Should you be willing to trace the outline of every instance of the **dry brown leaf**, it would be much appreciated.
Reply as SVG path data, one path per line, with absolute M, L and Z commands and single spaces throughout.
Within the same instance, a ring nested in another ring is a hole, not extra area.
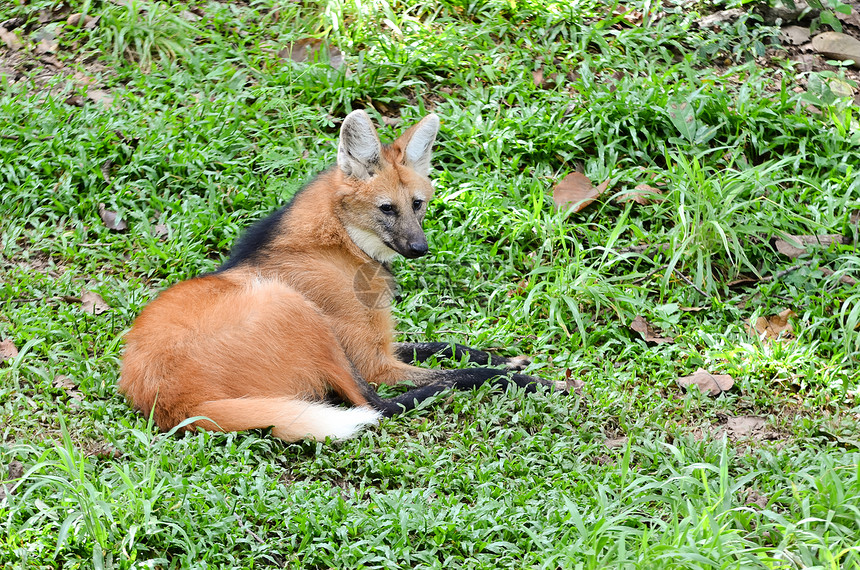
M 38 44 L 35 47 L 35 54 L 53 54 L 57 52 L 59 48 L 59 39 L 52 33 L 45 31 L 40 35 Z
M 767 507 L 769 502 L 767 498 L 756 491 L 752 489 L 748 489 L 744 505 L 755 505 L 763 509 Z
M 533 83 L 535 87 L 541 87 L 544 83 L 544 74 L 543 69 L 532 70 Z
M 84 103 L 84 97 L 77 95 L 71 95 L 64 100 L 65 104 L 76 107 L 83 107 Z
M 677 383 L 683 387 L 696 386 L 704 393 L 714 396 L 718 396 L 722 393 L 731 389 L 734 384 L 733 378 L 728 375 L 714 375 L 702 368 L 700 368 L 692 375 L 678 378 Z
M 109 442 L 95 442 L 87 446 L 85 450 L 86 455 L 98 458 L 99 459 L 116 459 L 122 456 L 122 453 L 114 447 Z
M 620 437 L 618 438 L 609 438 L 604 441 L 604 445 L 609 448 L 612 449 L 626 447 L 628 441 L 628 437 Z
M 851 286 L 856 285 L 857 281 L 852 277 L 845 274 L 840 275 L 838 281 L 846 285 Z M 836 273 L 828 267 L 820 267 L 820 269 L 824 275 L 828 276 L 832 276 Z
M 635 187 L 633 191 L 622 193 L 616 197 L 616 202 L 620 203 L 624 203 L 632 200 L 638 204 L 642 205 L 646 205 L 657 199 L 657 195 L 662 195 L 662 191 L 660 189 L 644 184 L 640 184 Z
M 744 437 L 748 437 L 762 430 L 765 426 L 766 421 L 765 418 L 756 416 L 737 416 L 727 418 L 726 430 L 730 438 L 734 439 Z
M 81 13 L 76 13 L 69 16 L 66 21 L 66 25 L 70 27 L 82 27 L 85 29 L 93 29 L 97 24 L 100 18 L 101 17 L 88 15 L 85 16 Z
M 53 386 L 63 390 L 72 398 L 79 401 L 83 401 L 83 396 L 79 389 L 77 384 L 69 377 L 64 375 L 58 375 L 54 377 Z
M 97 89 L 92 89 L 88 90 L 86 95 L 87 99 L 97 104 L 102 104 L 105 106 L 111 106 L 115 98 L 108 92 L 103 90 Z
M 777 315 L 766 317 L 758 317 L 754 323 L 749 323 L 747 327 L 748 332 L 753 336 L 764 339 L 772 340 L 793 338 L 793 327 L 789 320 L 798 316 L 792 309 L 785 309 Z
M 168 229 L 166 225 L 162 223 L 158 223 L 152 227 L 151 231 L 151 235 L 156 238 L 161 240 L 165 239 L 168 235 Z
M 847 242 L 842 235 L 836 234 L 827 234 L 823 235 L 802 235 L 798 236 L 792 235 L 786 236 L 787 239 L 776 239 L 775 246 L 778 252 L 792 259 L 796 258 L 806 253 L 806 246 L 810 246 L 827 247 L 835 243 L 842 244 Z
M 613 11 L 613 15 L 619 16 L 627 23 L 632 26 L 638 26 L 642 24 L 643 18 L 643 13 L 633 9 L 629 9 L 622 5 L 617 5 Z
M 647 321 L 641 316 L 637 315 L 629 326 L 632 330 L 640 334 L 640 335 L 646 342 L 658 344 L 669 343 L 675 342 L 672 339 L 666 338 L 656 333 Z
M 121 232 L 127 229 L 127 223 L 122 219 L 118 219 L 118 215 L 117 212 L 106 209 L 104 204 L 100 202 L 98 210 L 100 217 L 107 228 L 114 231 Z
M 38 23 L 43 24 L 64 20 L 68 17 L 71 11 L 71 8 L 67 2 L 62 2 L 57 6 L 40 10 L 38 16 Z
M 14 30 L 24 25 L 27 21 L 24 17 L 14 17 L 0 22 L 0 28 L 4 28 L 9 31 Z
M 334 68 L 338 69 L 343 66 L 344 57 L 338 48 L 329 44 L 318 38 L 305 38 L 288 44 L 277 53 L 279 57 L 301 63 L 312 63 L 324 58 L 327 53 L 329 65 Z
M 113 163 L 110 159 L 106 159 L 102 164 L 100 168 L 101 174 L 103 179 L 106 183 L 110 184 L 111 178 L 110 174 Z
M 557 381 L 555 383 L 555 389 L 562 391 L 572 392 L 578 395 L 582 395 L 582 391 L 585 385 L 585 382 L 572 376 L 572 371 L 569 367 L 565 372 L 565 380 Z
M 553 191 L 553 198 L 557 210 L 569 209 L 570 212 L 579 212 L 593 202 L 609 186 L 609 180 L 597 187 L 593 186 L 591 180 L 584 175 L 578 172 L 573 172 L 556 185 Z
M 15 51 L 22 50 L 23 44 L 18 36 L 13 32 L 7 30 L 6 28 L 0 27 L 0 39 L 10 50 Z
M 22 462 L 17 461 L 11 461 L 8 466 L 8 480 L 15 480 L 20 479 L 23 475 L 24 471 Z
M 100 315 L 109 309 L 109 306 L 98 293 L 90 291 L 84 291 L 81 296 L 82 308 L 85 312 L 95 315 Z
M 0 363 L 9 360 L 13 359 L 18 356 L 19 352 L 17 348 L 10 337 L 0 342 Z
M 4 478 L 9 482 L 4 484 L 0 484 L 0 502 L 8 495 L 14 494 L 19 484 L 15 482 L 22 477 L 24 472 L 23 464 L 17 460 L 15 461 L 11 461 L 8 466 L 8 478 Z

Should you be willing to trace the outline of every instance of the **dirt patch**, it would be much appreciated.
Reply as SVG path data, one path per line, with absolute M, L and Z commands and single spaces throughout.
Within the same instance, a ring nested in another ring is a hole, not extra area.
M 88 98 L 94 100 L 104 100 L 104 92 L 98 93 L 104 85 L 99 79 L 113 75 L 111 68 L 97 60 L 97 56 L 88 56 L 81 53 L 62 53 L 59 40 L 65 30 L 65 24 L 41 19 L 24 22 L 22 18 L 14 18 L 0 23 L 0 38 L 5 38 L 0 44 L 0 80 L 10 85 L 23 84 L 32 92 L 43 92 L 58 96 L 74 91 L 86 92 Z

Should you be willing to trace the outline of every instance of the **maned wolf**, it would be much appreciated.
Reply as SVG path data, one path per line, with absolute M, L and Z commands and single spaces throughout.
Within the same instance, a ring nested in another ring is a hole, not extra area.
M 441 343 L 396 344 L 390 308 L 394 286 L 389 264 L 396 253 L 412 259 L 425 255 L 429 248 L 421 225 L 433 191 L 428 175 L 432 148 L 440 123 L 436 115 L 428 115 L 390 145 L 382 145 L 367 113 L 354 110 L 342 123 L 336 166 L 316 177 L 283 208 L 251 227 L 218 271 L 173 285 L 143 310 L 128 334 L 119 387 L 140 411 L 154 414 L 154 422 L 165 431 L 194 416 L 206 416 L 193 424 L 204 429 L 229 431 L 272 427 L 273 436 L 289 441 L 307 438 L 350 438 L 366 425 L 375 425 L 380 418 L 414 408 L 415 403 L 448 388 L 473 388 L 489 380 L 502 386 L 511 381 L 532 391 L 536 384 L 552 385 L 548 381 L 508 371 L 521 367 L 523 360 L 499 358 L 464 346 Z M 409 366 L 407 362 L 427 359 L 434 354 L 469 358 L 473 363 L 503 367 L 433 370 Z M 382 399 L 371 384 L 392 384 L 409 381 L 416 387 L 394 398 Z M 343 408 L 332 404 L 343 399 L 356 407 Z

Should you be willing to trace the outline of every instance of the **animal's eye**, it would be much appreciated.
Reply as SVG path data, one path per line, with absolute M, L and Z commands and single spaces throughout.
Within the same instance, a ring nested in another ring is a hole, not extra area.
M 394 208 L 392 204 L 383 204 L 379 206 L 379 208 L 383 213 L 390 214 L 394 213 Z
M 413 201 L 413 210 L 417 211 L 421 208 L 424 202 L 421 200 L 417 199 Z

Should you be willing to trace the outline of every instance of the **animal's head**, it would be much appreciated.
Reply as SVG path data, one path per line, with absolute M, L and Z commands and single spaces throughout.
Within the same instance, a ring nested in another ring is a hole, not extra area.
M 409 258 L 422 257 L 429 249 L 422 227 L 427 205 L 434 192 L 428 177 L 433 144 L 439 128 L 439 118 L 434 114 L 430 114 L 407 130 L 390 145 L 382 145 L 369 116 L 364 111 L 358 110 L 348 114 L 341 127 L 337 164 L 344 177 L 338 210 L 338 215 L 354 243 L 372 258 L 382 262 L 390 261 L 397 253 Z

